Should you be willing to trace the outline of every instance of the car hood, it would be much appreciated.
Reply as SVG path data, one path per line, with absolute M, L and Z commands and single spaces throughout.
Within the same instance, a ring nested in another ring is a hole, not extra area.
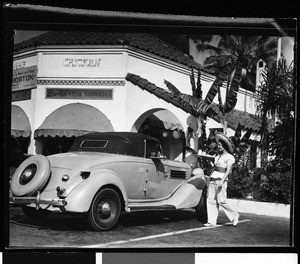
M 78 167 L 81 170 L 88 167 L 93 167 L 94 165 L 98 165 L 102 163 L 106 163 L 116 159 L 116 154 L 89 152 L 70 152 L 68 153 L 64 153 L 52 155 L 47 157 L 49 160 L 52 168 L 61 168 L 66 169 L 73 170 Z

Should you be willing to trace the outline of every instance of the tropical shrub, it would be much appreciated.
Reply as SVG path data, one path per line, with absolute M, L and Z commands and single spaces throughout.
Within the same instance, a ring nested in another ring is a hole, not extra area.
M 261 181 L 259 193 L 259 201 L 270 202 L 283 203 L 288 204 L 291 202 L 292 192 L 292 172 L 291 168 L 292 168 L 291 164 L 289 160 L 282 161 L 278 160 L 274 160 L 269 162 L 265 169 L 265 173 L 266 177 Z
M 291 202 L 291 172 L 279 173 L 273 172 L 275 173 L 272 173 L 268 174 L 267 180 L 262 182 L 260 187 L 259 196 L 259 200 L 261 201 L 268 202 L 272 202 L 288 204 Z
M 252 193 L 252 176 L 250 171 L 247 166 L 242 166 L 234 165 L 233 170 L 230 176 L 229 175 L 227 194 L 228 194 L 228 198 L 245 198 L 250 194 L 248 193 Z

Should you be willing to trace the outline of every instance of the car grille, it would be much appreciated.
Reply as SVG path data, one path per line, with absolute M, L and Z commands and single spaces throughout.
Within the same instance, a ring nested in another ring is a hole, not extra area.
M 186 176 L 186 171 L 172 170 L 171 171 L 171 177 L 174 178 L 185 178 Z

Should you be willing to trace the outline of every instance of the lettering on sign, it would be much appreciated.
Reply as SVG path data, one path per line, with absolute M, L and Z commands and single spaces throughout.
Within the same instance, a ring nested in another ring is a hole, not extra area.
M 79 89 L 51 88 L 47 88 L 46 91 L 46 98 L 51 99 L 96 99 L 109 100 L 113 99 L 113 90 L 111 89 Z
M 22 61 L 20 62 L 14 62 L 13 66 L 13 70 L 17 70 L 23 68 L 25 68 L 26 64 L 26 61 Z
M 27 90 L 25 90 L 12 92 L 12 102 L 17 101 L 30 100 L 31 98 L 31 89 Z
M 63 62 L 63 66 L 66 67 L 100 67 L 100 65 L 101 59 L 97 59 L 77 58 L 65 58 Z
M 37 68 L 36 66 L 33 66 L 29 67 L 23 68 L 16 70 L 13 71 L 12 90 L 21 90 L 25 89 L 36 88 L 37 86 Z

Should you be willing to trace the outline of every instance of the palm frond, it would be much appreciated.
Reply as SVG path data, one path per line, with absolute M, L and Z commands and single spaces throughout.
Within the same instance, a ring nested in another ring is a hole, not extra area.
M 214 55 L 207 57 L 204 61 L 204 66 L 207 66 L 205 67 L 212 65 L 218 65 L 222 67 L 227 64 L 232 60 L 232 56 L 228 55 Z
M 209 52 L 213 54 L 217 54 L 219 55 L 223 53 L 223 50 L 217 47 L 216 47 L 213 45 L 206 43 L 198 43 L 196 46 L 197 50 L 200 52 L 208 51 Z
M 200 42 L 204 43 L 208 43 L 212 41 L 213 39 L 213 35 L 191 35 L 191 39 L 195 42 L 193 43 L 200 43 L 198 42 L 202 43 Z
M 218 48 L 219 48 L 225 52 L 229 54 L 236 54 L 239 49 L 241 45 L 239 43 L 240 41 L 238 36 L 224 35 L 222 35 L 220 40 L 218 44 Z

